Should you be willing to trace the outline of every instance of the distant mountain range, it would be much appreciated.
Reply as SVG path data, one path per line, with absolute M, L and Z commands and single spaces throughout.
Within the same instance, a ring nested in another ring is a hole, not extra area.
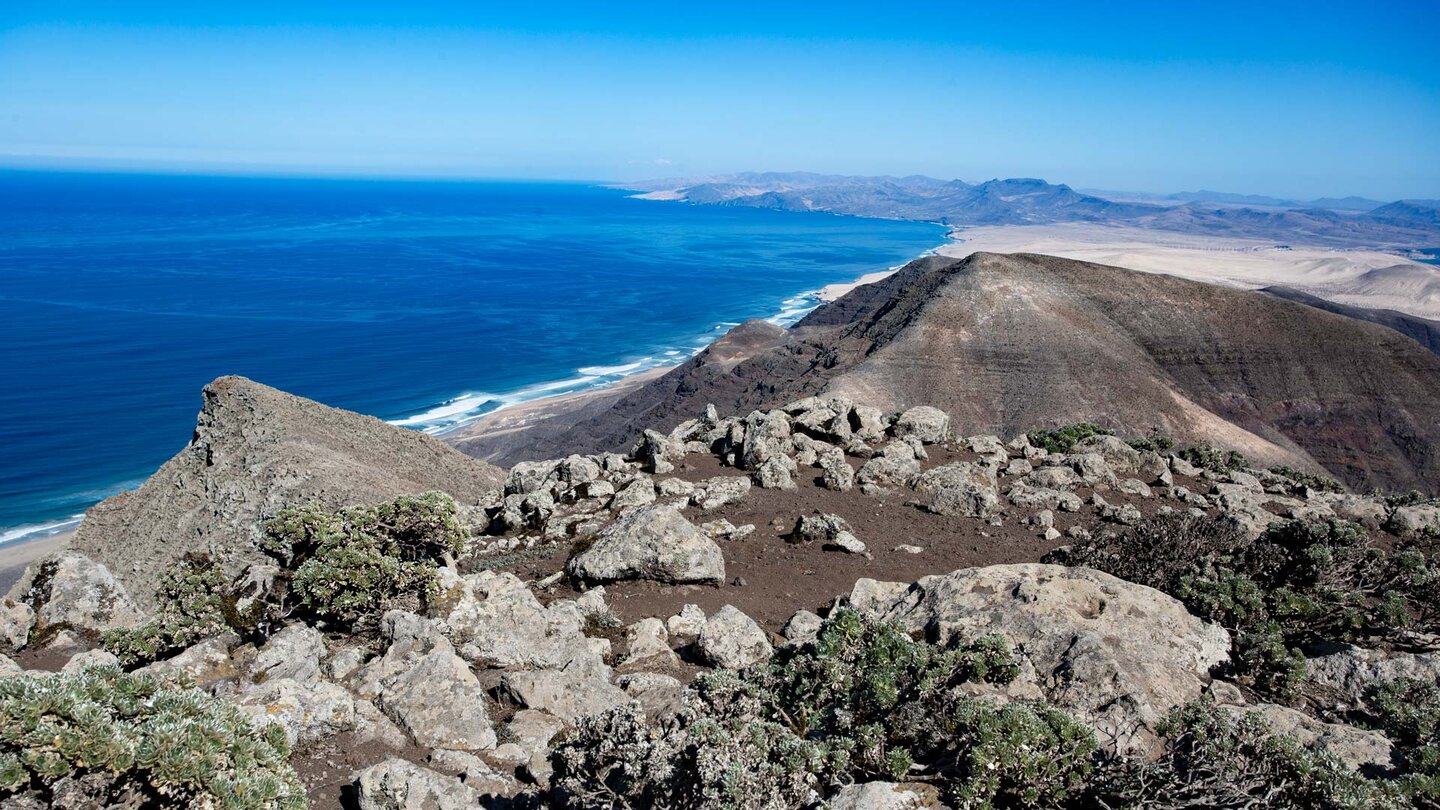
M 1223 235 L 1335 247 L 1430 248 L 1440 245 L 1440 200 L 1405 200 L 1387 203 L 1355 197 L 1294 202 L 1276 198 L 1203 191 L 1168 195 L 1153 202 L 1077 191 L 1069 186 L 1032 178 L 994 179 L 976 184 L 921 176 L 873 177 L 768 172 L 639 182 L 622 185 L 649 198 L 685 201 L 697 204 L 739 206 L 934 221 L 953 226 L 1026 225 L 1071 222 L 1116 223 L 1186 233 Z

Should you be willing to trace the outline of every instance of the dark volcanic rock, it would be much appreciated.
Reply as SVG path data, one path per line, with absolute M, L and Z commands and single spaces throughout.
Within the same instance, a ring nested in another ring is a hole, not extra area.
M 1282 286 L 1274 286 L 1261 289 L 1264 293 L 1326 311 L 1388 327 L 1414 340 L 1434 353 L 1440 354 L 1440 321 L 1431 320 L 1388 309 L 1372 309 L 1345 305 L 1324 299 Z
M 963 260 L 929 257 L 818 309 L 788 333 L 752 323 L 739 328 L 696 358 L 622 398 L 611 408 L 550 437 L 571 453 L 625 447 L 645 427 L 666 430 L 713 402 L 722 414 L 740 414 L 825 391 L 896 411 L 926 403 L 951 413 L 958 431 L 1011 436 L 1032 428 L 1095 420 L 1133 436 L 1157 431 L 1185 442 L 1204 442 L 1240 450 L 1259 462 L 1324 468 L 1354 487 L 1440 489 L 1440 358 L 1393 330 L 1261 294 L 1078 261 L 1035 255 L 976 254 Z
M 400 495 L 442 489 L 462 503 L 477 501 L 484 492 L 503 483 L 503 473 L 491 465 L 469 458 L 427 435 L 394 427 L 378 419 L 332 408 L 238 377 L 221 377 L 204 388 L 204 402 L 191 443 L 137 489 L 110 498 L 88 511 L 73 541 L 73 547 L 109 567 L 140 604 L 149 603 L 158 575 L 190 552 L 203 552 L 235 565 L 262 558 L 254 544 L 263 521 L 287 505 L 314 499 L 332 507 L 380 501 Z

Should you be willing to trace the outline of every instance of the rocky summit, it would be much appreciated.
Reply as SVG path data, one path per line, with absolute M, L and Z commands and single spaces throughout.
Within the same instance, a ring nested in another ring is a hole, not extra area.
M 1195 289 L 1182 281 L 1036 257 L 979 257 L 959 263 L 930 259 L 819 310 L 794 330 L 748 325 L 661 379 L 542 437 L 544 447 L 593 428 L 601 444 L 497 469 L 433 440 L 232 377 L 210 384 L 193 442 L 138 490 L 95 507 L 71 548 L 38 561 L 0 606 L 0 796 L 6 807 L 553 808 L 1430 808 L 1440 799 L 1440 502 L 1432 498 L 1435 356 L 1392 330 L 1255 293 Z M 1396 479 L 1427 491 L 1358 491 L 1354 483 Z

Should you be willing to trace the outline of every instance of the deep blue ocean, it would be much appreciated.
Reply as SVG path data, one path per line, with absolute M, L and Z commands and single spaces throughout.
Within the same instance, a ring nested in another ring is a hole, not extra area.
M 137 484 L 188 442 L 204 384 L 219 375 L 240 374 L 293 393 L 433 432 L 524 399 L 606 385 L 638 370 L 680 361 L 741 320 L 765 317 L 788 325 L 817 303 L 809 291 L 904 262 L 944 242 L 945 228 L 931 224 L 634 200 L 621 191 L 578 184 L 330 180 L 26 172 L 0 173 L 0 541 L 72 518 L 99 499 Z

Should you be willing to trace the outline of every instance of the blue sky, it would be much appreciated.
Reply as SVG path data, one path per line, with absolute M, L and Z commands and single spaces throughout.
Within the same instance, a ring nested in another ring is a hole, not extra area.
M 1358 194 L 1386 199 L 1440 195 L 1440 3 L 790 3 L 475 3 L 67 2 L 63 0 L 0 1 L 0 165 L 272 172 L 605 179 L 769 170 L 910 174 L 978 179 L 1034 175 L 1080 187 L 1165 191 L 1203 188 L 1294 196 Z

